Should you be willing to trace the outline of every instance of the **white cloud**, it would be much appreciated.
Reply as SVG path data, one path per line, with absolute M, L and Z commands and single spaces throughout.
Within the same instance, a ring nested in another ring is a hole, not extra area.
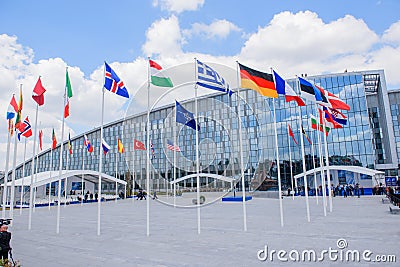
M 184 41 L 181 32 L 178 19 L 175 15 L 173 15 L 167 19 L 161 19 L 153 23 L 147 31 L 146 34 L 147 39 L 145 44 L 142 47 L 143 52 L 147 55 L 160 54 L 167 56 L 173 56 L 182 53 L 181 46 Z
M 259 28 L 257 32 L 250 36 L 241 51 L 240 57 L 257 63 L 260 67 L 267 62 L 271 66 L 279 64 L 286 68 L 290 66 L 292 75 L 295 68 L 298 72 L 310 70 L 301 70 L 299 66 L 311 61 L 318 66 L 323 65 L 329 66 L 330 62 L 354 54 L 359 54 L 366 53 L 379 39 L 377 35 L 372 31 L 368 27 L 362 20 L 358 20 L 349 15 L 329 23 L 325 23 L 319 18 L 317 14 L 309 11 L 294 13 L 288 12 L 283 12 L 276 15 L 267 26 Z
M 384 33 L 382 37 L 383 41 L 387 43 L 392 44 L 396 46 L 399 46 L 400 44 L 400 21 L 396 21 L 398 22 L 392 24 Z
M 184 35 L 190 37 L 194 35 L 203 36 L 208 39 L 211 39 L 216 37 L 218 38 L 225 39 L 231 32 L 236 31 L 236 32 L 241 31 L 241 29 L 233 23 L 226 20 L 215 20 L 215 21 L 208 25 L 203 23 L 195 23 L 193 24 L 191 29 L 187 30 L 184 30 Z
M 156 7 L 159 6 L 161 7 L 161 9 L 166 10 L 170 12 L 180 13 L 184 11 L 194 11 L 202 7 L 204 3 L 204 0 L 154 0 L 152 5 Z

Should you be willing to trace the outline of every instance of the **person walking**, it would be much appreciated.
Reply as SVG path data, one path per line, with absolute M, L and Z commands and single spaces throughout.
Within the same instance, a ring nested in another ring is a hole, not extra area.
M 8 255 L 12 248 L 11 249 L 10 242 L 11 238 L 11 234 L 12 233 L 8 232 L 8 225 L 4 224 L 0 226 L 0 255 L 1 259 L 5 260 L 6 258 L 8 261 Z

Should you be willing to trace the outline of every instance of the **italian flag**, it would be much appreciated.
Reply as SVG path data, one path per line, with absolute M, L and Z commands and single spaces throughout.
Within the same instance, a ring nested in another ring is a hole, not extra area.
M 68 71 L 66 71 L 66 98 L 64 110 L 64 118 L 66 118 L 70 115 L 69 110 L 69 99 L 73 96 L 72 92 L 72 88 L 70 80 L 68 73 Z
M 170 78 L 165 76 L 164 75 L 162 72 L 162 67 L 154 61 L 149 59 L 151 78 L 151 83 L 156 86 L 165 87 L 173 87 L 173 84 Z
M 323 128 L 323 124 L 322 126 L 318 121 L 316 117 L 311 114 L 310 115 L 311 125 L 314 130 L 317 130 L 318 127 L 319 131 L 324 132 Z M 325 126 L 325 132 L 328 137 L 328 135 L 329 133 L 331 128 L 327 126 Z

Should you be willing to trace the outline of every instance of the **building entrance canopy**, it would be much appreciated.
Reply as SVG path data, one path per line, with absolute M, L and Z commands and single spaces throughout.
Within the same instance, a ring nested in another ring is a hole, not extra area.
M 333 166 L 329 166 L 329 170 L 344 170 L 356 173 L 357 173 L 368 175 L 377 178 L 381 176 L 384 176 L 384 172 L 371 169 L 358 166 L 338 165 L 331 165 Z M 304 176 L 304 173 L 301 173 L 294 176 L 295 180 Z M 306 172 L 306 175 L 311 175 L 314 173 L 314 169 L 311 169 Z M 316 173 L 321 171 L 321 167 L 315 168 Z M 325 171 L 327 167 L 322 167 L 322 170 Z

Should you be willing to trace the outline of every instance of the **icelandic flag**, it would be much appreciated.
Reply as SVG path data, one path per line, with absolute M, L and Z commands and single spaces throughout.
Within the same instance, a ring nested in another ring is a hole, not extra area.
M 129 94 L 123 82 L 105 61 L 105 77 L 104 88 L 105 88 L 111 92 L 123 97 L 128 98 L 129 98 Z
M 23 122 L 21 123 L 20 128 L 20 133 L 17 134 L 18 139 L 20 142 L 20 136 L 22 135 L 27 138 L 30 138 L 28 137 L 32 136 L 32 131 L 31 124 L 30 124 L 28 116 L 27 116 Z
M 228 94 L 231 96 L 233 92 L 230 90 L 229 85 L 216 71 L 209 66 L 197 60 L 197 84 L 203 87 L 210 89 L 219 91 L 224 92 Z
M 13 95 L 10 102 L 7 112 L 7 114 L 6 116 L 7 120 L 12 119 L 13 119 L 18 111 L 18 105 L 15 99 L 14 95 Z
M 85 145 L 89 153 L 92 153 L 93 151 L 93 147 L 87 137 L 85 133 L 84 138 L 84 147 Z
M 107 153 L 110 149 L 110 145 L 102 138 L 102 146 L 104 155 L 108 154 Z
M 179 123 L 183 124 L 195 130 L 198 129 L 196 130 L 200 131 L 200 127 L 195 121 L 193 113 L 192 113 L 188 111 L 177 101 L 176 102 L 176 122 Z

